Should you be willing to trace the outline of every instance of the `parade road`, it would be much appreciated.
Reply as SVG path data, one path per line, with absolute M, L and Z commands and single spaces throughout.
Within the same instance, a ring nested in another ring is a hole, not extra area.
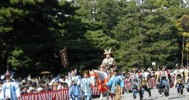
M 165 98 L 165 97 L 160 95 L 157 90 L 158 89 L 153 89 L 151 90 L 152 94 L 152 95 L 153 96 L 149 97 L 147 92 L 144 93 L 144 97 L 143 100 L 189 100 L 189 95 L 186 90 L 186 88 L 184 88 L 184 92 L 183 95 L 179 95 L 177 92 L 176 88 L 172 88 L 170 89 L 170 93 L 169 97 Z M 126 93 L 122 96 L 122 100 L 130 100 L 134 100 L 134 99 L 133 99 L 132 94 L 133 93 Z M 138 100 L 140 100 L 139 95 L 140 94 L 138 94 L 136 99 L 135 100 Z M 99 100 L 99 98 L 97 99 L 98 98 L 94 99 L 92 100 Z M 104 97 L 103 100 L 106 100 Z M 109 100 L 111 100 L 110 98 Z

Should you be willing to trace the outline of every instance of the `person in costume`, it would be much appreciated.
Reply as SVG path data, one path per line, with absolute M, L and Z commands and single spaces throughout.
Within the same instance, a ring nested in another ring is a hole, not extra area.
M 163 67 L 162 70 L 159 71 L 158 82 L 159 85 L 158 89 L 160 94 L 162 94 L 164 88 L 164 91 L 165 89 L 164 94 L 165 96 L 169 96 L 170 80 L 169 77 L 169 73 L 167 73 L 166 68 L 167 67 Z
M 75 69 L 71 71 L 71 75 L 69 79 L 69 83 L 71 81 L 69 89 L 69 96 L 70 100 L 81 100 L 80 85 L 81 81 L 81 77 L 77 75 L 77 70 Z
M 80 85 L 81 77 L 82 76 L 77 75 L 77 69 L 72 69 L 68 74 L 68 75 L 65 81 L 68 85 L 68 87 L 70 87 L 72 82 L 74 82 L 78 85 Z
M 104 58 L 100 67 L 105 67 L 106 69 L 106 70 L 110 68 L 113 68 L 116 64 L 114 58 L 112 57 L 112 53 L 110 48 L 109 50 L 105 50 L 104 55 L 107 57 Z
M 186 82 L 186 89 L 189 95 L 189 76 Z
M 20 96 L 20 90 L 19 86 L 17 82 L 11 78 L 12 74 L 12 72 L 8 70 L 7 70 L 5 74 L 5 80 L 2 87 L 2 93 L 1 91 L 2 94 L 1 95 L 3 99 L 4 100 L 18 100 Z
M 143 95 L 145 91 L 147 91 L 149 95 L 150 98 L 151 96 L 151 91 L 149 86 L 149 82 L 148 81 L 150 77 L 148 72 L 146 68 L 142 74 L 141 72 L 140 81 L 140 87 L 139 91 L 140 99 L 142 100 L 143 99 Z
M 124 81 L 121 76 L 121 75 L 118 74 L 118 70 L 115 68 L 113 68 L 112 72 L 113 70 L 113 73 L 111 77 L 106 85 L 109 87 L 110 87 L 110 91 L 111 95 L 114 100 L 121 100 L 121 96 L 123 91 L 124 85 Z
M 132 86 L 131 87 L 133 95 L 133 98 L 136 99 L 137 94 L 139 90 L 140 85 L 139 74 L 137 73 L 137 69 L 135 68 L 133 68 L 132 82 Z
M 188 76 L 189 70 L 189 66 L 186 66 L 184 69 L 184 78 L 185 84 L 188 80 Z
M 84 78 L 82 78 L 81 83 L 81 88 L 82 96 L 84 100 L 91 100 L 92 92 L 91 85 L 92 87 L 92 81 L 90 77 L 89 76 L 89 71 L 85 70 L 87 71 L 84 71 L 83 75 L 84 73 Z
M 175 76 L 175 79 L 174 83 L 175 81 L 174 86 L 177 88 L 177 92 L 181 94 L 182 95 L 183 94 L 184 82 L 184 70 L 180 67 L 182 66 L 177 66 L 177 68 L 174 72 Z

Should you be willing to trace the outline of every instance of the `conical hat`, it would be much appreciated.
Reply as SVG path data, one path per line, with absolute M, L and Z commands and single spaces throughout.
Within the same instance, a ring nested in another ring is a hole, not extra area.
M 10 71 L 8 69 L 5 74 L 5 76 L 10 76 Z
M 6 73 L 3 75 L 7 76 L 11 76 L 13 73 L 13 72 L 7 69 Z

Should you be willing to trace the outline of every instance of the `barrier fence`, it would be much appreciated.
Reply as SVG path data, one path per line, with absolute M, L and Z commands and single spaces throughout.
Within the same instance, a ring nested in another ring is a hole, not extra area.
M 21 95 L 20 99 L 18 100 L 69 100 L 69 93 L 68 89 L 61 89 L 63 90 L 50 91 L 42 92 L 38 93 L 26 94 Z M 130 90 L 131 88 L 132 83 L 127 81 L 125 81 L 125 89 L 126 89 Z M 94 95 L 100 95 L 100 91 L 96 88 L 98 87 L 94 87 L 92 93 Z M 149 81 L 153 89 L 156 85 L 155 79 L 150 79 L 150 81 Z
M 69 93 L 68 89 L 61 89 L 63 90 L 49 91 L 38 93 L 27 94 L 21 95 L 19 100 L 69 100 Z

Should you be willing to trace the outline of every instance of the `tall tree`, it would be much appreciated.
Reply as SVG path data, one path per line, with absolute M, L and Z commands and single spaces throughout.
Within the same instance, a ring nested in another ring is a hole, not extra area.
M 61 48 L 59 44 L 63 43 L 62 41 L 60 42 L 60 37 L 65 39 L 62 35 L 66 34 L 65 24 L 70 22 L 75 8 L 71 7 L 71 3 L 69 2 L 54 0 L 18 0 L 1 0 L 0 7 L 0 21 L 2 24 L 0 32 L 2 52 L 1 53 L 1 59 L 4 63 L 1 66 L 2 70 L 6 69 L 2 67 L 12 66 L 14 70 L 18 70 L 21 71 L 25 70 L 22 74 L 29 72 L 32 70 L 38 72 L 44 70 L 50 70 L 54 72 L 59 72 L 61 67 L 59 56 L 59 48 Z
M 117 38 L 122 40 L 122 44 L 121 49 L 116 52 L 118 52 L 120 64 L 124 66 L 141 66 L 146 67 L 146 66 L 150 67 L 151 66 L 151 62 L 154 61 L 161 65 L 174 65 L 172 61 L 177 61 L 177 54 L 176 52 L 178 51 L 177 36 L 175 29 L 174 22 L 169 15 L 165 12 L 169 9 L 162 5 L 157 5 L 157 3 L 152 0 L 141 0 L 144 2 L 139 2 L 131 1 L 127 3 L 127 8 L 125 16 L 121 18 L 118 25 L 115 27 L 113 31 Z

